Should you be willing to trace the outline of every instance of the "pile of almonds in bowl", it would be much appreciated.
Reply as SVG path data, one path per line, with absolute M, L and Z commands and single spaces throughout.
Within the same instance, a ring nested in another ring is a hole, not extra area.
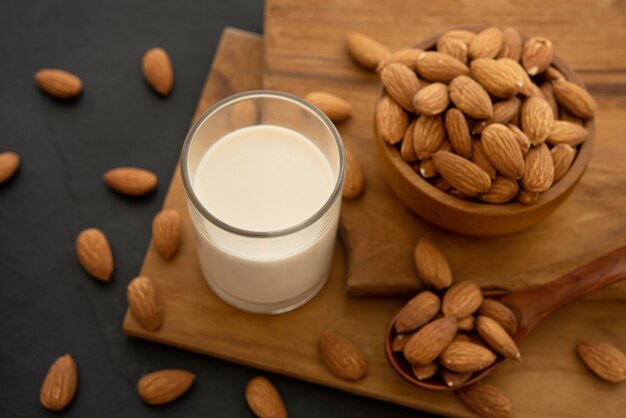
M 389 145 L 397 147 L 402 159 L 433 186 L 462 199 L 493 204 L 504 204 L 515 200 L 524 204 L 531 204 L 565 176 L 572 165 L 581 146 L 590 135 L 587 126 L 594 115 L 596 104 L 587 91 L 574 81 L 568 80 L 556 64 L 553 43 L 547 38 L 535 37 L 524 40 L 516 29 L 490 27 L 477 33 L 466 30 L 450 30 L 440 35 L 432 51 L 414 48 L 397 51 L 379 62 L 377 69 L 385 89 L 376 106 L 376 125 L 378 136 Z

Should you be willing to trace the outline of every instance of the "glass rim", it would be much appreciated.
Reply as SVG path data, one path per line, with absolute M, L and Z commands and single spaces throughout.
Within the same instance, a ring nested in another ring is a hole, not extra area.
M 336 128 L 327 116 L 318 109 L 303 99 L 288 93 L 269 90 L 251 90 L 242 93 L 238 93 L 221 100 L 208 108 L 191 127 L 185 139 L 181 153 L 181 171 L 184 189 L 186 196 L 196 210 L 212 223 L 224 230 L 242 236 L 262 238 L 285 236 L 304 229 L 319 220 L 331 207 L 341 192 L 344 179 L 346 166 L 344 145 Z M 299 223 L 286 228 L 269 231 L 256 231 L 239 228 L 224 222 L 209 212 L 202 204 L 198 198 L 191 184 L 189 173 L 188 155 L 192 144 L 199 130 L 209 118 L 224 108 L 239 102 L 257 98 L 274 98 L 295 104 L 315 115 L 331 134 L 339 153 L 339 171 L 333 190 L 324 205 L 310 217 Z

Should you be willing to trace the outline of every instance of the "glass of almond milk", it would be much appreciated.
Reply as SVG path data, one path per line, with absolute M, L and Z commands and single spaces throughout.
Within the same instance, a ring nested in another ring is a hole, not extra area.
M 328 118 L 317 109 L 296 96 L 272 91 L 250 91 L 227 98 L 208 109 L 192 127 L 186 139 L 181 156 L 182 175 L 186 197 L 193 224 L 198 256 L 203 276 L 214 293 L 225 302 L 244 311 L 259 313 L 282 313 L 303 305 L 320 291 L 328 277 L 338 226 L 345 169 L 344 147 L 339 134 Z

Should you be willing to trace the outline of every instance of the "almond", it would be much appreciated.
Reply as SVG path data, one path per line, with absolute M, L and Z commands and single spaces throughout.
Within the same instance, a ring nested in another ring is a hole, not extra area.
M 363 355 L 352 342 L 338 334 L 327 332 L 322 335 L 320 339 L 320 350 L 323 361 L 331 372 L 338 377 L 345 380 L 354 381 L 358 381 L 366 374 L 368 367 L 367 363 Z
M 473 282 L 466 281 L 464 282 L 458 283 L 449 288 L 444 295 L 442 305 L 442 311 L 445 317 L 450 317 L 462 318 L 474 313 L 481 305 L 483 298 L 480 288 Z
M 502 303 L 492 299 L 484 299 L 482 304 L 478 311 L 480 315 L 490 317 L 501 325 L 510 335 L 514 335 L 517 331 L 517 319 L 514 313 L 507 306 Z
M 379 64 L 384 60 L 390 57 L 391 53 L 385 46 L 370 37 L 358 32 L 350 32 L 346 34 L 347 48 L 351 55 L 359 64 L 368 69 L 376 69 Z
M 305 97 L 306 100 L 318 108 L 333 122 L 341 122 L 349 118 L 353 112 L 353 106 L 346 100 L 336 95 L 330 93 L 319 91 L 315 91 L 308 93 Z
M 395 352 L 402 352 L 410 336 L 410 334 L 397 334 L 394 339 L 392 345 L 392 351 Z
M 458 319 L 457 324 L 458 330 L 465 331 L 470 331 L 474 329 L 475 323 L 475 319 L 473 315 L 468 315 L 468 316 Z
M 415 73 L 408 67 L 399 63 L 393 63 L 386 66 L 380 73 L 381 80 L 388 94 L 399 104 L 406 110 L 410 112 L 414 112 L 413 99 L 420 88 L 420 83 Z
M 576 149 L 570 145 L 564 144 L 558 144 L 551 149 L 551 153 L 553 161 L 554 169 L 554 177 L 553 184 L 557 182 L 565 176 L 569 169 L 576 155 Z
M 544 73 L 543 76 L 546 81 L 552 81 L 560 79 L 565 79 L 564 75 L 555 67 L 553 66 L 549 66 Z
M 83 86 L 82 80 L 77 76 L 64 70 L 56 69 L 43 69 L 36 72 L 35 76 L 35 80 L 40 89 L 52 96 L 59 99 L 70 99 L 76 97 L 81 93 Z
M 466 334 L 457 333 L 454 338 L 453 341 L 459 341 L 472 342 L 471 338 Z
M 523 43 L 522 38 L 520 34 L 515 28 L 511 27 L 507 27 L 502 30 L 503 36 L 502 45 L 497 57 L 509 58 L 515 61 L 519 61 L 521 57 L 522 53 L 522 49 Z
M 423 52 L 418 58 L 417 63 L 417 70 L 421 77 L 431 82 L 449 83 L 456 77 L 460 75 L 469 75 L 469 70 L 467 66 L 453 57 L 444 53 L 432 51 Z
M 515 138 L 519 145 L 523 155 L 526 156 L 531 146 L 530 140 L 527 135 L 514 124 L 507 124 L 507 127 L 515 134 Z
M 570 112 L 576 116 L 583 118 L 590 118 L 594 116 L 597 106 L 594 100 L 586 90 L 576 84 L 563 79 L 558 79 L 552 82 L 554 94 L 558 102 Z
M 488 349 L 480 345 L 469 342 L 456 341 L 451 343 L 441 354 L 439 361 L 445 368 L 458 373 L 467 373 L 482 370 L 494 363 L 496 359 L 496 355 Z
M 445 130 L 442 116 L 430 116 L 420 115 L 417 119 L 414 129 L 413 144 L 414 151 L 418 159 L 424 159 L 429 157 L 439 149 L 445 139 Z
M 49 410 L 56 411 L 62 410 L 70 404 L 76 393 L 78 377 L 76 363 L 68 353 L 55 360 L 49 369 L 42 383 L 40 390 L 40 402 L 43 407 Z
M 520 179 L 524 173 L 524 157 L 513 132 L 503 125 L 498 123 L 494 123 L 486 127 L 482 133 L 480 141 L 482 144 L 485 155 L 495 168 L 505 176 L 514 179 Z
M 531 79 L 519 62 L 510 58 L 503 57 L 497 60 L 500 64 L 506 66 L 514 74 L 517 79 L 517 83 L 519 87 L 519 91 L 518 92 L 524 96 L 530 96 L 534 94 L 533 87 L 533 83 Z
M 430 291 L 423 291 L 414 297 L 402 308 L 397 317 L 395 323 L 395 328 L 398 333 L 410 332 L 419 328 L 433 319 L 439 310 L 440 306 L 440 302 L 438 297 Z
M 431 158 L 427 158 L 419 162 L 418 171 L 421 176 L 427 179 L 433 178 L 438 176 L 439 174 Z
M 446 110 L 449 104 L 449 97 L 447 84 L 439 83 L 433 83 L 418 91 L 413 98 L 413 106 L 416 111 L 424 115 L 431 116 L 439 115 Z
M 405 161 L 409 163 L 413 163 L 418 160 L 413 145 L 414 129 L 416 121 L 417 120 L 413 120 L 410 124 L 405 133 L 402 140 L 400 151 L 401 156 Z
M 287 418 L 287 411 L 283 401 L 277 390 L 269 380 L 262 376 L 258 376 L 250 380 L 246 386 L 245 391 L 245 398 L 248 405 L 251 410 L 257 417 L 266 418 Z
M 376 69 L 377 73 L 381 71 L 388 65 L 394 63 L 399 63 L 404 65 L 408 67 L 413 71 L 417 71 L 417 59 L 424 51 L 420 49 L 414 48 L 399 50 L 393 53 L 385 59 L 380 62 Z
M 558 119 L 565 121 L 571 122 L 581 126 L 584 126 L 584 120 L 572 114 L 564 108 L 563 107 L 559 107 L 559 115 Z
M 464 403 L 473 411 L 486 418 L 512 418 L 512 405 L 510 399 L 501 391 L 492 385 L 481 383 L 477 383 L 462 389 L 456 392 Z
M 412 366 L 412 371 L 417 380 L 424 380 L 429 378 L 435 375 L 439 369 L 439 365 L 436 363 L 432 363 L 425 366 Z
M 102 231 L 94 228 L 89 228 L 82 231 L 77 237 L 75 247 L 77 257 L 80 264 L 89 275 L 101 281 L 106 282 L 110 280 L 114 266 L 113 258 L 110 246 L 108 240 Z
M 154 190 L 157 184 L 157 178 L 155 174 L 147 170 L 133 167 L 122 167 L 108 170 L 103 177 L 106 184 L 114 190 L 122 194 L 130 196 L 139 196 L 144 195 Z
M 469 55 L 471 59 L 482 58 L 493 58 L 497 56 L 502 47 L 503 41 L 503 33 L 499 28 L 491 27 L 482 31 L 473 39 L 469 45 Z
M 520 189 L 516 197 L 516 200 L 520 203 L 525 205 L 529 205 L 535 203 L 538 199 L 540 195 L 540 193 L 538 192 L 534 192 L 523 189 L 520 188 Z
M 127 291 L 127 298 L 130 309 L 134 317 L 141 326 L 150 331 L 155 331 L 159 329 L 162 322 L 161 307 L 158 299 L 156 290 L 148 277 L 140 276 L 135 278 L 128 284 Z
M 467 63 L 468 55 L 468 44 L 461 40 L 448 37 L 441 37 L 437 42 L 437 51 L 443 53 L 447 54 L 455 58 L 464 64 Z
M 461 192 L 471 196 L 475 196 L 488 191 L 491 186 L 491 181 L 488 174 L 481 168 L 467 159 L 456 155 L 450 152 L 440 151 L 435 154 L 432 158 L 438 171 L 448 183 Z
M 456 107 L 469 116 L 479 119 L 487 119 L 493 117 L 493 108 L 491 100 L 486 90 L 478 83 L 471 78 L 463 75 L 455 78 L 450 83 L 449 88 L 450 100 L 454 103 Z
M 594 342 L 584 341 L 578 344 L 577 350 L 580 357 L 587 367 L 600 378 L 606 381 L 614 383 L 619 383 L 626 380 L 626 355 L 617 348 L 610 344 L 602 342 Z
M 534 76 L 545 71 L 551 65 L 554 55 L 554 48 L 552 43 L 549 39 L 542 37 L 534 37 L 527 40 L 524 44 L 522 56 L 522 64 L 527 71 L 529 75 Z
M 524 174 L 522 178 L 522 185 L 525 190 L 536 192 L 544 192 L 552 185 L 554 178 L 554 169 L 553 160 L 549 149 L 545 143 L 537 147 L 532 148 L 526 157 Z
M 520 111 L 522 102 L 519 98 L 513 96 L 513 98 L 496 102 L 493 106 L 493 116 L 487 120 L 479 121 L 472 127 L 472 134 L 478 134 L 482 132 L 486 126 L 495 123 L 506 124 L 516 117 Z
M 376 108 L 376 127 L 379 135 L 384 141 L 390 145 L 394 145 L 401 141 L 409 125 L 409 116 L 397 102 L 388 95 L 384 95 L 378 102 Z
M 471 158 L 472 152 L 472 141 L 467 121 L 463 113 L 459 109 L 451 108 L 445 113 L 445 127 L 450 144 L 455 153 L 467 159 Z
M 485 90 L 494 96 L 502 98 L 509 98 L 517 94 L 522 86 L 523 82 L 512 68 L 508 65 L 499 60 L 488 58 L 479 58 L 472 61 L 470 67 L 472 76 L 479 84 L 483 86 Z
M 518 192 L 519 188 L 518 182 L 508 177 L 500 176 L 493 180 L 491 187 L 487 193 L 479 195 L 479 197 L 482 201 L 495 204 L 504 204 L 514 199 Z
M 6 181 L 13 176 L 19 167 L 20 161 L 18 154 L 11 152 L 2 152 L 0 155 L 0 185 Z
M 444 382 L 448 387 L 455 388 L 459 386 L 468 380 L 472 375 L 472 373 L 461 373 L 453 372 L 444 368 L 443 367 L 440 373 L 441 377 Z
M 410 337 L 404 348 L 403 352 L 406 359 L 409 363 L 415 366 L 425 366 L 433 362 L 446 348 L 452 341 L 457 330 L 456 319 L 447 317 L 434 320 L 424 326 Z
M 575 123 L 567 121 L 555 120 L 547 140 L 549 144 L 553 145 L 564 144 L 575 146 L 579 145 L 587 139 L 588 133 L 587 129 Z
M 524 102 L 521 112 L 521 127 L 523 131 L 528 137 L 532 145 L 538 145 L 542 143 L 548 138 L 554 122 L 554 116 L 551 107 L 545 99 L 538 97 L 529 97 Z
M 478 166 L 487 173 L 491 180 L 495 180 L 497 177 L 497 172 L 495 168 L 487 158 L 484 150 L 483 145 L 480 140 L 473 140 L 472 151 L 472 162 Z M 488 193 L 489 188 L 488 190 L 482 193 Z
M 195 375 L 187 371 L 178 369 L 165 369 L 147 374 L 140 379 L 137 387 L 140 398 L 146 403 L 152 405 L 160 405 L 168 403 L 178 398 L 188 391 L 195 379 Z
M 420 279 L 427 285 L 439 289 L 443 289 L 449 287 L 452 283 L 452 273 L 448 262 L 444 255 L 436 245 L 426 238 L 420 238 L 415 248 L 414 255 L 414 259 L 416 270 Z
M 365 182 L 361 166 L 356 158 L 346 147 L 345 151 L 346 165 L 346 171 L 342 194 L 343 198 L 352 199 L 357 198 L 363 191 L 365 186 Z
M 168 54 L 163 48 L 151 48 L 145 52 L 142 61 L 142 69 L 144 78 L 149 85 L 158 93 L 163 96 L 167 96 L 173 88 L 174 76 L 172 64 Z
M 509 359 L 520 360 L 521 356 L 517 346 L 511 337 L 503 327 L 496 321 L 490 317 L 481 315 L 476 319 L 476 329 L 479 334 L 491 349 Z
M 477 34 L 474 32 L 466 30 L 449 30 L 442 35 L 441 38 L 449 39 L 453 39 L 461 41 L 469 46 L 470 43 L 476 38 Z
M 169 259 L 179 250 L 182 234 L 182 229 L 180 216 L 176 210 L 163 210 L 156 215 L 153 220 L 152 227 L 153 241 L 156 248 L 163 258 Z
M 439 177 L 440 178 L 436 178 L 433 184 L 437 189 L 442 191 L 444 192 L 448 192 L 452 190 L 452 186 L 445 180 L 443 178 Z
M 544 83 L 539 87 L 542 93 L 544 98 L 548 103 L 553 112 L 554 119 L 557 120 L 559 113 L 559 109 L 558 104 L 554 96 L 553 88 L 551 83 Z

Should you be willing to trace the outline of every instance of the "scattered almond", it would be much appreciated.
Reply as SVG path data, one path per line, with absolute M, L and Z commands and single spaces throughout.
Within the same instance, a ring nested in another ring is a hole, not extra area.
M 343 198 L 354 199 L 361 195 L 365 186 L 365 182 L 362 170 L 358 161 L 350 151 L 346 147 L 345 151 L 346 165 L 346 170 L 344 183 L 342 193 Z
M 480 167 L 468 160 L 450 152 L 440 151 L 433 156 L 433 160 L 437 169 L 445 180 L 458 190 L 470 196 L 475 196 L 487 192 L 491 186 L 491 180 L 486 172 Z
M 455 318 L 445 317 L 433 321 L 424 326 L 412 335 L 404 346 L 403 352 L 404 356 L 409 363 L 415 366 L 425 366 L 433 362 L 451 343 L 457 331 L 457 322 Z
M 552 156 L 549 149 L 544 142 L 540 145 L 532 148 L 528 153 L 525 160 L 525 168 L 522 180 L 522 185 L 525 190 L 536 192 L 544 192 L 552 185 L 554 178 L 554 166 Z
M 364 67 L 368 69 L 376 69 L 379 64 L 384 60 L 390 57 L 391 53 L 386 47 L 370 37 L 357 32 L 350 32 L 346 34 L 346 38 L 348 50 L 353 58 Z
M 512 405 L 510 399 L 501 391 L 494 386 L 489 384 L 480 383 L 476 383 L 468 387 L 461 389 L 456 392 L 464 403 L 473 411 L 486 418 L 512 418 Z
M 76 97 L 82 92 L 83 86 L 82 80 L 77 76 L 64 70 L 56 69 L 43 69 L 36 72 L 35 76 L 35 80 L 37 84 L 43 91 L 52 96 L 59 99 L 70 99 Z
M 606 381 L 614 383 L 619 383 L 626 380 L 626 355 L 617 348 L 610 344 L 603 342 L 596 342 L 584 341 L 578 344 L 577 350 L 580 357 L 587 367 L 600 378 Z
M 182 231 L 180 216 L 176 210 L 163 210 L 154 217 L 152 225 L 153 242 L 157 250 L 165 260 L 172 258 L 177 252 L 180 246 Z
M 305 97 L 306 100 L 318 108 L 332 121 L 338 123 L 350 118 L 353 112 L 353 106 L 346 100 L 336 95 L 330 93 L 319 91 L 315 91 L 308 93 Z
M 491 318 L 500 324 L 510 335 L 514 335 L 517 331 L 517 319 L 514 313 L 507 306 L 500 302 L 492 299 L 484 298 L 481 306 L 478 311 L 480 315 L 486 316 Z
M 414 260 L 416 269 L 418 276 L 427 286 L 431 286 L 437 289 L 443 289 L 449 287 L 452 283 L 452 273 L 448 262 L 444 255 L 436 245 L 426 238 L 420 238 L 415 248 L 414 255 Z M 437 305 L 437 311 L 439 306 Z
M 143 75 L 147 83 L 158 93 L 163 96 L 168 96 L 172 89 L 174 80 L 173 67 L 169 56 L 165 50 L 161 48 L 150 48 L 144 55 L 142 61 L 142 67 Z
M 496 359 L 495 354 L 488 349 L 480 345 L 470 342 L 456 341 L 451 343 L 441 354 L 439 361 L 445 368 L 458 373 L 468 373 L 482 370 L 494 363 Z
M 388 95 L 384 95 L 378 102 L 376 108 L 376 127 L 379 135 L 384 141 L 390 145 L 394 145 L 402 139 L 409 125 L 409 116 L 399 104 Z
M 6 181 L 13 176 L 19 167 L 20 161 L 18 154 L 11 152 L 2 152 L 0 155 L 0 185 Z
M 98 280 L 106 282 L 110 280 L 114 266 L 112 253 L 108 240 L 102 231 L 94 228 L 88 228 L 80 233 L 77 237 L 75 247 L 77 257 L 80 264 L 85 270 L 90 275 Z
M 469 45 L 469 55 L 471 59 L 482 58 L 493 58 L 497 56 L 502 47 L 503 41 L 503 33 L 499 28 L 491 27 L 482 31 L 473 39 Z
M 134 317 L 141 326 L 150 331 L 155 331 L 159 329 L 162 323 L 161 306 L 158 299 L 156 290 L 148 277 L 140 276 L 133 279 L 129 284 L 127 288 L 127 297 L 130 309 Z
M 72 357 L 67 353 L 54 361 L 50 367 L 42 383 L 40 390 L 40 402 L 43 407 L 49 410 L 56 411 L 60 411 L 67 407 L 71 402 L 75 395 L 77 387 L 78 376 L 76 364 Z
M 155 174 L 147 170 L 133 167 L 122 167 L 108 170 L 103 177 L 105 182 L 109 187 L 118 192 L 130 196 L 139 196 L 144 195 L 154 190 L 157 184 L 157 178 Z
M 146 403 L 152 405 L 160 405 L 168 403 L 178 398 L 188 391 L 195 379 L 195 375 L 187 371 L 178 369 L 165 369 L 147 374 L 140 379 L 137 387 L 140 398 Z
M 352 342 L 338 334 L 327 332 L 322 335 L 320 339 L 320 350 L 323 361 L 331 372 L 338 377 L 345 380 L 354 381 L 358 381 L 366 374 L 368 367 L 367 363 L 363 355 Z
M 442 311 L 445 316 L 448 317 L 462 318 L 472 314 L 481 306 L 483 300 L 482 291 L 474 282 L 466 281 L 455 284 L 448 289 L 444 295 L 442 305 Z
M 549 39 L 541 37 L 532 37 L 524 43 L 522 58 L 522 64 L 527 71 L 529 75 L 534 76 L 545 71 L 551 65 L 554 55 L 554 50 L 552 42 Z
M 553 184 L 557 182 L 565 176 L 573 162 L 576 155 L 576 149 L 569 145 L 565 144 L 558 144 L 551 149 L 551 153 L 553 161 L 554 169 L 554 177 Z
M 490 317 L 481 315 L 476 319 L 476 329 L 481 337 L 491 349 L 509 359 L 520 360 L 521 356 L 517 346 L 511 337 L 503 327 L 496 321 Z
M 287 418 L 287 411 L 284 403 L 279 393 L 273 384 L 269 380 L 262 376 L 258 376 L 250 380 L 246 386 L 245 391 L 245 398 L 248 405 L 252 412 L 259 418 Z

